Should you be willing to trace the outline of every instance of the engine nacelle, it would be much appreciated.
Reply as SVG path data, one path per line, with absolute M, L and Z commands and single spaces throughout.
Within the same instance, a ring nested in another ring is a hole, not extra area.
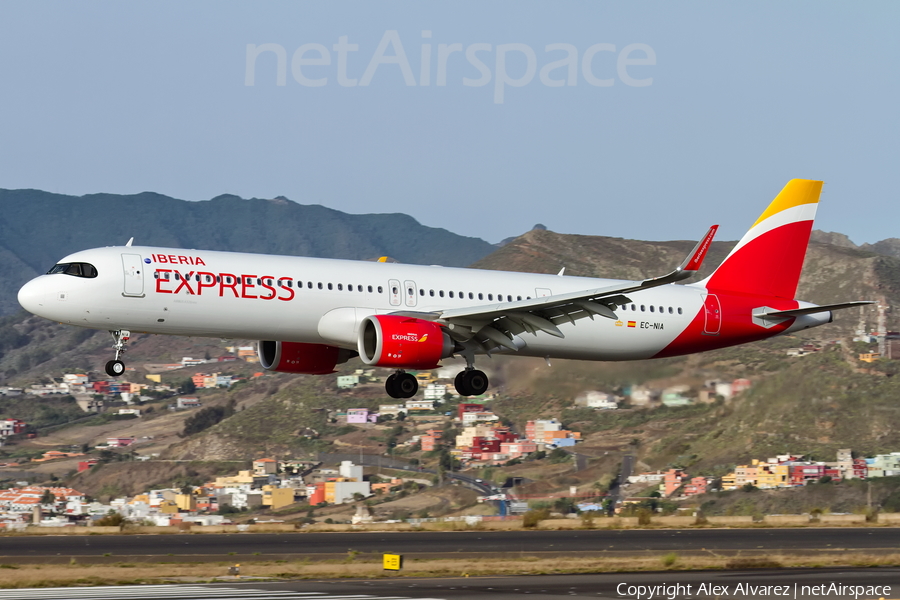
M 364 318 L 360 326 L 358 342 L 358 349 L 361 360 L 367 365 L 405 369 L 428 369 L 435 368 L 440 360 L 452 355 L 455 345 L 449 335 L 441 329 L 439 324 L 429 321 L 414 318 L 390 315 L 371 315 Z
M 270 371 L 303 374 L 327 374 L 335 372 L 334 367 L 339 363 L 346 362 L 353 353 L 331 345 L 275 341 L 260 341 L 258 345 L 258 356 L 262 367 Z

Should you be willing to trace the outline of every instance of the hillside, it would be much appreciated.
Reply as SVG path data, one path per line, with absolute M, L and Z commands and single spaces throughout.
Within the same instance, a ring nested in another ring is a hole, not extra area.
M 606 237 L 560 234 L 535 228 L 473 264 L 475 268 L 529 272 L 555 273 L 565 266 L 565 275 L 637 279 L 661 275 L 679 264 L 696 242 L 687 241 L 649 242 Z M 884 301 L 890 305 L 900 305 L 900 259 L 853 247 L 851 241 L 842 242 L 840 235 L 815 232 L 808 249 L 797 297 L 820 304 L 863 299 Z M 816 329 L 811 335 L 822 337 L 846 335 L 856 330 L 860 319 L 860 311 L 847 311 L 838 314 L 834 324 Z M 713 242 L 701 271 L 692 281 L 707 277 L 721 262 L 736 242 Z M 870 327 L 874 327 L 878 309 L 870 307 L 863 310 Z M 896 328 L 889 316 L 888 329 Z M 824 239 L 834 243 L 814 241 Z
M 410 216 L 402 214 L 352 215 L 317 205 L 303 205 L 284 199 L 244 199 L 231 195 L 222 195 L 208 201 L 189 202 L 149 192 L 132 195 L 95 194 L 78 197 L 54 194 L 37 190 L 0 190 L 0 315 L 17 312 L 16 292 L 25 281 L 46 270 L 68 253 L 94 247 L 124 245 L 131 236 L 140 245 L 351 259 L 370 259 L 387 255 L 405 263 L 465 266 L 490 253 L 495 248 L 483 240 L 458 235 L 442 229 L 423 226 Z
M 498 356 L 480 366 L 488 370 L 498 395 L 492 408 L 521 431 L 530 418 L 557 417 L 586 438 L 577 451 L 590 459 L 589 468 L 575 475 L 571 464 L 523 465 L 493 474 L 496 479 L 512 474 L 532 478 L 535 492 L 611 478 L 624 451 L 638 455 L 640 468 L 686 467 L 694 474 L 720 475 L 735 464 L 784 452 L 804 453 L 825 461 L 832 459 L 836 448 L 848 447 L 865 454 L 900 450 L 900 411 L 894 407 L 899 383 L 892 363 L 866 365 L 855 360 L 856 346 L 826 346 L 819 354 L 787 359 L 785 350 L 811 338 L 823 341 L 846 339 L 860 324 L 860 310 L 839 312 L 834 324 L 791 337 L 686 357 L 622 363 L 593 363 L 555 360 L 549 368 L 543 360 Z M 153 437 L 137 450 L 160 452 L 162 461 L 186 461 L 206 466 L 166 472 L 166 462 L 153 463 L 121 481 L 130 490 L 144 479 L 156 482 L 206 476 L 221 465 L 265 455 L 309 456 L 317 452 L 383 453 L 390 433 L 385 427 L 356 428 L 332 422 L 328 412 L 351 407 L 373 407 L 388 399 L 377 385 L 347 392 L 336 390 L 334 376 L 319 377 L 278 375 L 262 378 L 229 391 L 203 392 L 204 406 L 217 406 L 235 398 L 238 412 L 199 434 L 179 438 L 186 414 L 157 414 L 139 422 L 78 424 L 38 438 L 42 444 L 77 445 L 96 442 L 114 431 Z M 693 245 L 692 241 L 649 242 L 592 236 L 576 236 L 535 229 L 474 262 L 476 268 L 555 273 L 566 266 L 566 274 L 638 279 L 663 273 L 680 262 Z M 97 370 L 109 357 L 109 334 L 67 327 L 20 313 L 0 319 L 0 383 L 18 385 L 66 372 Z M 799 297 L 821 303 L 858 299 L 876 299 L 892 305 L 900 301 L 900 259 L 857 247 L 840 234 L 816 232 L 809 247 Z M 587 391 L 619 392 L 637 383 L 658 390 L 677 384 L 699 390 L 708 379 L 752 378 L 754 389 L 730 401 L 684 407 L 598 411 L 573 407 L 575 397 Z M 218 356 L 227 342 L 214 339 L 137 335 L 129 345 L 129 364 L 138 370 L 130 377 L 141 381 L 145 362 L 175 362 L 183 356 Z M 46 427 L 76 417 L 73 406 L 61 399 L 29 401 L 27 419 Z M 112 492 L 117 472 L 131 472 L 128 463 L 112 463 L 79 483 L 90 490 Z M 715 242 L 700 277 L 710 273 L 731 249 L 731 242 Z M 258 203 L 267 210 L 300 210 L 279 202 L 225 198 L 215 202 Z M 201 367 L 167 374 L 166 380 L 176 385 Z M 194 239 L 189 228 L 176 237 L 150 242 L 171 244 Z M 863 310 L 866 329 L 876 328 L 876 309 Z M 376 251 L 369 247 L 361 251 L 404 257 L 399 248 Z M 5 401 L 0 409 L 12 417 L 20 404 Z M 258 368 L 243 363 L 227 367 L 249 374 Z M 344 374 L 362 366 L 353 360 L 340 368 Z M 887 329 L 899 329 L 889 311 Z M 222 235 L 222 245 L 242 240 Z M 34 452 L 43 445 L 32 444 L 20 450 Z M 350 252 L 334 245 L 328 252 Z

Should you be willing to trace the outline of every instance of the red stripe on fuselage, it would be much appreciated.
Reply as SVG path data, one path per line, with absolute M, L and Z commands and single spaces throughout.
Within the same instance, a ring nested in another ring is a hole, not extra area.
M 765 296 L 735 294 L 709 289 L 709 293 L 717 295 L 721 308 L 721 323 L 718 335 L 704 335 L 706 320 L 706 307 L 702 306 L 689 325 L 670 343 L 653 358 L 658 358 L 688 354 L 722 348 L 768 338 L 783 332 L 793 324 L 794 318 L 769 328 L 764 327 L 753 322 L 752 315 L 753 310 L 765 307 L 781 310 L 798 308 L 798 301 Z

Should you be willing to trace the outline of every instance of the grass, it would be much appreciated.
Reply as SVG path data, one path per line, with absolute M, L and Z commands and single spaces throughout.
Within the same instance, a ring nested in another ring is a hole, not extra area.
M 661 564 L 669 570 L 715 570 L 743 568 L 834 567 L 900 566 L 900 554 L 875 555 L 871 554 L 818 553 L 805 555 L 792 554 L 770 554 L 725 556 L 702 553 L 690 555 L 669 553 L 664 555 L 542 558 L 530 556 L 519 557 L 422 560 L 406 558 L 401 576 L 414 577 L 436 577 L 506 575 L 526 575 L 650 571 L 659 570 Z M 231 562 L 200 564 L 171 563 L 141 564 L 122 563 L 102 565 L 78 564 L 56 565 L 17 565 L 0 578 L 0 587 L 10 588 L 97 585 L 122 585 L 176 582 L 206 582 L 217 579 L 234 580 L 227 575 Z M 383 571 L 381 559 L 355 557 L 351 561 L 311 562 L 307 560 L 241 562 L 241 576 L 277 579 L 297 579 L 320 578 L 326 579 L 396 577 Z

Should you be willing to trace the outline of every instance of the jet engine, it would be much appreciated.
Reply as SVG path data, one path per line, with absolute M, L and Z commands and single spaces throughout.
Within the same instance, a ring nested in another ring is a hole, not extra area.
M 303 374 L 327 374 L 335 372 L 334 367 L 339 363 L 345 362 L 356 354 L 351 351 L 345 350 L 329 345 L 265 340 L 258 343 L 258 357 L 263 368 L 270 371 Z
M 429 321 L 407 317 L 391 315 L 371 315 L 364 318 L 360 326 L 358 342 L 358 349 L 361 360 L 368 365 L 404 369 L 428 369 L 435 368 L 439 360 L 453 355 L 455 343 L 439 324 Z

